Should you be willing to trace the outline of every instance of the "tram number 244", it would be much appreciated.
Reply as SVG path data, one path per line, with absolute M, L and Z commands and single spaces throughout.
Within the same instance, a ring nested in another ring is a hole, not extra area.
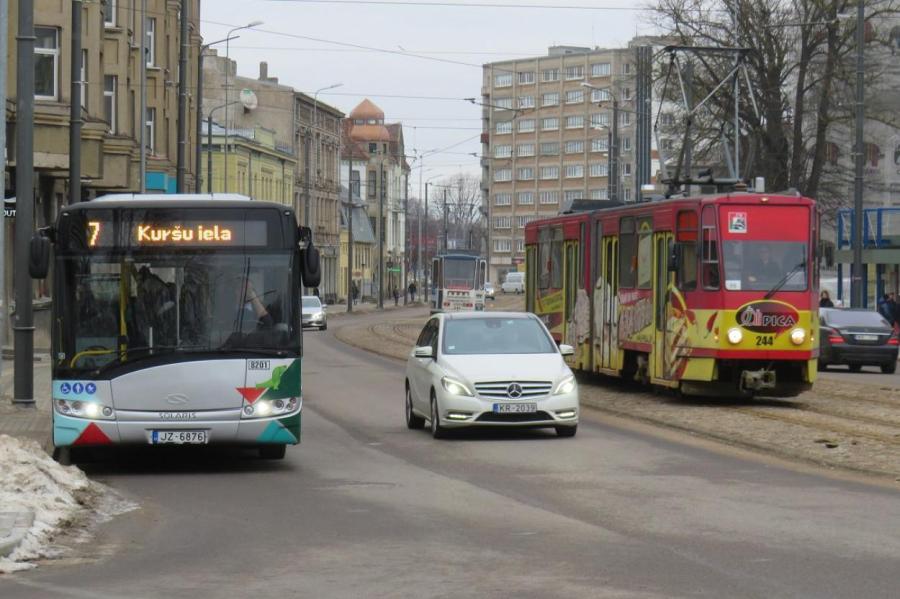
M 774 345 L 774 336 L 768 335 L 761 335 L 756 338 L 756 346 L 770 346 Z

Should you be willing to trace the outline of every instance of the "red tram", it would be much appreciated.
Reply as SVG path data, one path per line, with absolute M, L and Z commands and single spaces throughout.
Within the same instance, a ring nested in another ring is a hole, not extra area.
M 818 218 L 814 200 L 794 196 L 734 192 L 730 194 L 664 200 L 563 215 L 529 223 L 526 227 L 526 308 L 543 319 L 557 341 L 576 347 L 569 366 L 585 371 L 625 377 L 698 395 L 744 395 L 793 396 L 809 388 L 816 378 L 818 350 L 818 270 L 815 255 L 818 244 Z

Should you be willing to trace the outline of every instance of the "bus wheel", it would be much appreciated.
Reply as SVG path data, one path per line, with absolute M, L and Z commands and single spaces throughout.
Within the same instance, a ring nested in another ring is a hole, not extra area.
M 271 445 L 263 445 L 259 447 L 259 454 L 262 459 L 277 460 L 283 459 L 286 454 L 286 445 L 282 444 L 275 444 Z
M 52 457 L 61 465 L 68 466 L 72 464 L 72 455 L 71 448 L 66 446 L 67 447 L 58 447 L 54 448 Z

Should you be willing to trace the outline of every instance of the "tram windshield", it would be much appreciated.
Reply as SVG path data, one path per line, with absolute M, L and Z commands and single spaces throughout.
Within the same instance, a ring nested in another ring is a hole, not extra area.
M 725 240 L 723 246 L 724 251 L 725 289 L 735 291 L 769 291 L 784 281 L 778 289 L 782 291 L 803 291 L 808 288 L 807 279 L 809 271 L 807 245 L 801 242 L 753 241 L 743 241 Z
M 477 261 L 473 259 L 445 259 L 443 262 L 443 287 L 447 289 L 464 290 L 471 290 L 475 288 L 476 272 Z
M 182 252 L 136 253 L 122 252 L 66 257 L 59 262 L 65 284 L 59 295 L 59 311 L 69 326 L 59 332 L 58 368 L 73 373 L 99 369 L 144 357 L 193 352 L 300 350 L 299 331 L 291 325 L 293 309 L 289 278 L 283 274 L 292 270 L 293 254 Z

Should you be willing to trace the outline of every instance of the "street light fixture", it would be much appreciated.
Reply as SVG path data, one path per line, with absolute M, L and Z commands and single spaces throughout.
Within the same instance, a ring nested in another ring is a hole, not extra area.
M 214 112 L 222 108 L 226 108 L 231 104 L 237 103 L 237 101 L 233 101 L 229 103 L 222 104 L 211 109 L 208 114 L 207 119 L 207 193 L 212 194 L 212 116 Z
M 241 36 L 231 36 L 202 45 L 198 57 L 197 81 L 196 120 L 195 174 L 195 192 L 198 193 L 202 190 L 201 182 L 202 156 L 201 147 L 202 131 L 203 77 L 203 67 L 205 51 L 215 45 L 239 38 Z
M 229 111 L 227 107 L 230 106 L 229 97 L 229 80 L 230 68 L 229 64 L 230 54 L 230 40 L 235 32 L 245 29 L 250 29 L 262 25 L 263 21 L 255 20 L 243 26 L 236 27 L 229 30 L 225 38 L 226 48 L 225 77 L 225 105 L 226 109 L 225 118 L 225 128 L 224 163 L 224 185 L 223 189 L 227 194 L 228 188 L 228 155 L 229 133 Z

